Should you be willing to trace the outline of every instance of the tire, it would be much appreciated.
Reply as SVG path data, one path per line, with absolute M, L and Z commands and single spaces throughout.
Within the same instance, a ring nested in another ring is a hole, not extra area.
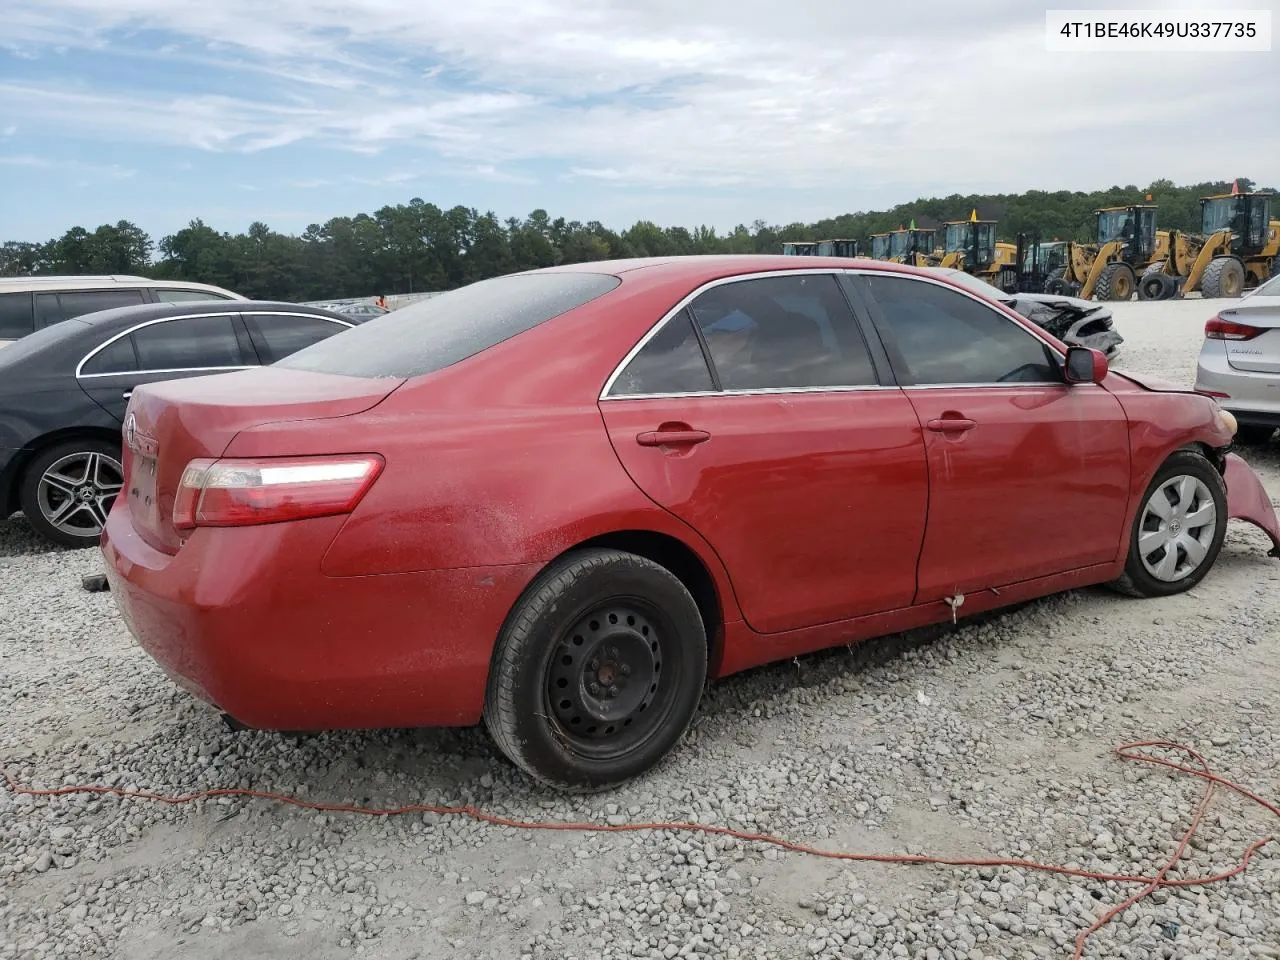
M 98 545 L 108 512 L 123 484 L 120 444 L 89 437 L 61 442 L 38 453 L 24 471 L 19 492 L 21 509 L 34 530 L 47 540 L 62 546 L 81 549 Z
M 1176 291 L 1176 284 L 1173 278 L 1162 273 L 1147 272 L 1138 280 L 1138 299 L 1142 301 L 1158 301 L 1170 299 Z
M 1136 288 L 1136 278 L 1132 267 L 1121 260 L 1107 265 L 1100 274 L 1093 294 L 1097 300 L 1127 301 L 1131 298 Z
M 1199 452 L 1179 451 L 1170 456 L 1159 469 L 1144 492 L 1129 538 L 1129 546 L 1123 575 L 1111 585 L 1121 592 L 1140 597 L 1169 596 L 1190 590 L 1200 582 L 1215 563 L 1225 537 L 1227 518 L 1226 486 L 1223 478 L 1208 460 Z M 1203 551 L 1193 567 L 1186 544 L 1197 543 L 1196 552 Z M 1162 501 L 1171 512 L 1169 517 L 1151 506 Z M 1170 489 L 1177 498 L 1190 498 L 1190 504 L 1168 498 Z M 1174 540 L 1170 543 L 1170 526 Z
M 1235 437 L 1235 444 L 1243 446 L 1260 446 L 1268 443 L 1275 432 L 1276 428 L 1259 425 L 1239 425 Z
M 1046 277 L 1043 287 L 1044 293 L 1056 296 L 1062 296 L 1067 294 L 1067 284 L 1064 279 L 1064 268 L 1055 268 Z
M 1224 256 L 1215 258 L 1206 268 L 1201 283 L 1201 292 L 1203 297 L 1208 298 L 1228 297 L 1233 298 L 1239 297 L 1243 291 L 1245 276 L 1243 264 L 1234 257 Z
M 665 568 L 642 557 L 617 550 L 591 549 L 571 553 L 541 572 L 514 607 L 499 636 L 491 666 L 483 717 L 490 735 L 503 754 L 530 777 L 557 789 L 584 793 L 603 789 L 649 770 L 681 740 L 691 724 L 705 685 L 708 655 L 706 631 L 696 603 L 683 583 Z

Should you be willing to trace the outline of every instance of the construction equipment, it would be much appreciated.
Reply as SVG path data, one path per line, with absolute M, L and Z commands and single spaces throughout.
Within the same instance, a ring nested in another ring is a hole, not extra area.
M 872 248 L 872 259 L 883 260 L 889 260 L 890 240 L 890 234 L 886 232 L 887 233 L 871 234 Z
M 945 221 L 943 251 L 938 265 L 961 270 L 981 278 L 1007 292 L 1016 288 L 1018 267 L 1016 244 L 996 241 L 996 220 L 978 220 L 975 207 L 967 221 Z
M 814 256 L 818 255 L 818 248 L 819 244 L 816 242 L 784 242 L 783 247 L 783 255 L 794 256 Z
M 889 232 L 889 242 L 888 259 L 894 262 L 920 267 L 924 266 L 937 265 L 933 257 L 935 244 L 936 231 L 932 229 L 917 229 L 913 223 L 911 227 Z
M 859 245 L 857 239 L 833 239 L 813 242 L 783 242 L 783 255 L 794 256 L 853 257 L 859 256 Z
M 1095 209 L 1096 239 L 1092 244 L 1065 242 L 1062 266 L 1049 270 L 1045 285 L 1046 292 L 1071 295 L 1087 299 L 1128 301 L 1138 287 L 1137 277 L 1155 261 L 1167 258 L 1170 241 L 1170 233 L 1157 231 L 1157 206 L 1149 203 Z
M 859 242 L 855 239 L 833 239 L 818 241 L 818 256 L 824 256 L 845 257 L 854 258 L 859 256 Z
M 1142 299 L 1162 299 L 1197 291 L 1205 298 L 1235 297 L 1280 273 L 1280 220 L 1273 219 L 1275 194 L 1268 192 L 1240 192 L 1238 182 L 1234 182 L 1230 193 L 1201 198 L 1201 234 L 1195 235 L 1172 232 L 1164 253 L 1149 265 L 1138 288 Z
M 1056 271 L 1061 271 L 1066 265 L 1067 243 L 1057 240 L 1042 242 L 1038 234 L 1018 233 L 1016 243 L 1016 260 L 1017 268 L 1014 292 L 1027 293 L 1047 293 L 1046 287 L 1050 276 Z

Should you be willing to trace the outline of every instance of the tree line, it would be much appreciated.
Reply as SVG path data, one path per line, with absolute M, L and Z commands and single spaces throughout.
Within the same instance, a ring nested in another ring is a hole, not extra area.
M 243 233 L 219 232 L 198 219 L 156 243 L 136 224 L 124 220 L 89 230 L 78 226 L 47 242 L 8 241 L 0 245 L 0 276 L 124 273 L 215 284 L 254 298 L 294 301 L 445 290 L 517 270 L 611 258 L 716 253 L 780 253 L 783 242 L 854 237 L 869 254 L 869 235 L 911 224 L 924 228 L 967 218 L 975 208 L 980 219 L 998 220 L 999 239 L 1012 241 L 1019 232 L 1038 232 L 1042 239 L 1092 240 L 1095 208 L 1148 202 L 1159 204 L 1158 226 L 1194 232 L 1200 227 L 1199 197 L 1231 191 L 1232 180 L 1179 186 L 1161 179 L 1144 188 L 1131 185 L 1092 192 L 1035 190 L 1017 194 L 957 195 L 915 200 L 884 211 L 850 213 L 812 223 L 769 224 L 761 219 L 723 234 L 710 227 L 660 226 L 646 219 L 618 232 L 597 221 L 567 221 L 538 208 L 526 217 L 499 220 L 495 214 L 461 206 L 445 210 L 421 199 L 311 225 L 299 235 L 280 233 L 257 221 Z M 1249 178 L 1237 178 L 1240 191 L 1261 189 Z

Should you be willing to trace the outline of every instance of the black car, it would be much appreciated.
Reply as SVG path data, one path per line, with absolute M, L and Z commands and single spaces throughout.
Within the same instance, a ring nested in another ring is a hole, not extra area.
M 52 542 L 77 548 L 96 544 L 123 479 L 121 466 L 122 422 L 131 391 L 140 384 L 242 369 L 272 363 L 312 343 L 348 329 L 360 321 L 325 310 L 288 303 L 239 301 L 133 306 L 95 312 L 40 329 L 0 350 L 0 518 L 22 511 L 34 529 Z

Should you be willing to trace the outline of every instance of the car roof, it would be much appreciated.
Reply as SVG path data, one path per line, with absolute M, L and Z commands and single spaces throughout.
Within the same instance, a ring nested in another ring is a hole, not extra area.
M 781 254 L 706 254 L 702 255 L 677 255 L 590 261 L 546 267 L 521 272 L 526 274 L 565 272 L 592 273 L 621 276 L 644 271 L 646 279 L 708 281 L 737 274 L 786 270 L 836 270 L 856 268 L 923 276 L 935 275 L 932 271 L 908 265 L 876 260 L 866 257 L 840 257 L 792 256 Z
M 244 298 L 231 290 L 214 285 L 190 281 L 156 279 L 133 275 L 39 275 L 35 276 L 6 277 L 0 278 L 0 293 L 13 293 L 41 291 L 71 291 L 114 287 L 125 288 L 151 287 L 169 289 L 216 292 L 234 297 L 239 300 Z
M 71 319 L 89 326 L 110 325 L 126 319 L 131 323 L 197 314 L 242 313 L 247 312 L 279 312 L 302 313 L 348 322 L 345 318 L 333 311 L 289 302 L 258 300 L 214 300 L 177 303 L 140 304 L 112 308 L 81 315 Z

